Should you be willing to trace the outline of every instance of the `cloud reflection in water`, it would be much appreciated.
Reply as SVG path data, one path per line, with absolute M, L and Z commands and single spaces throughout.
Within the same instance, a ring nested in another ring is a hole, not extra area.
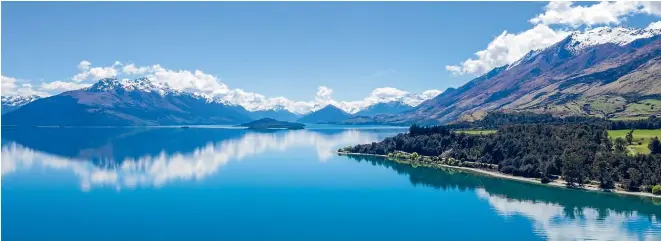
M 79 148 L 78 155 L 69 157 L 36 150 L 12 141 L 2 145 L 2 175 L 8 175 L 18 170 L 34 168 L 39 166 L 56 169 L 70 170 L 81 179 L 81 185 L 84 190 L 88 190 L 96 186 L 113 186 L 118 189 L 125 188 L 133 188 L 137 186 L 161 186 L 175 180 L 182 180 L 201 179 L 213 174 L 229 161 L 240 160 L 246 157 L 272 151 L 284 151 L 292 147 L 307 146 L 314 146 L 319 160 L 324 161 L 333 156 L 338 147 L 351 144 L 372 142 L 380 138 L 377 133 L 355 130 L 344 130 L 333 133 L 327 133 L 304 130 L 265 133 L 257 132 L 246 132 L 238 138 L 233 138 L 217 141 L 210 141 L 203 145 L 186 152 L 163 150 L 157 154 L 144 154 L 136 157 L 128 156 L 108 162 L 112 155 L 113 147 L 106 145 L 96 148 Z M 105 160 L 102 164 L 88 160 L 86 156 L 95 156 Z

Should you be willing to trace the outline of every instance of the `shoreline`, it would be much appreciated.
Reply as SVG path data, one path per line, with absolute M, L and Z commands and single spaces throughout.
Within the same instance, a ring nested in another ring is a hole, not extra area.
M 486 175 L 493 177 L 524 182 L 554 187 L 586 191 L 633 196 L 651 198 L 661 199 L 661 195 L 655 195 L 651 193 L 643 192 L 633 192 L 613 189 L 609 191 L 605 191 L 597 187 L 590 185 L 583 187 L 570 188 L 566 186 L 566 182 L 554 180 L 545 184 L 540 182 L 540 180 L 535 178 L 520 177 L 502 173 L 497 171 L 491 171 L 482 169 L 467 167 L 454 166 L 442 164 L 437 164 L 433 166 L 422 164 L 423 166 L 433 168 L 443 167 L 461 170 Z M 391 161 L 399 162 L 390 158 L 386 155 L 382 155 L 359 153 L 337 152 L 340 155 L 366 156 L 383 157 Z M 410 162 L 400 162 L 410 165 L 414 163 Z

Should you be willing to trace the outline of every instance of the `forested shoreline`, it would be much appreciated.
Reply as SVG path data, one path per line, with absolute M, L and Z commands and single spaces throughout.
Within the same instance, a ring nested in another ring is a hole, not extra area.
M 600 125 L 607 129 L 612 130 L 639 129 L 661 129 L 661 118 L 656 116 L 651 116 L 645 119 L 633 120 L 612 120 L 596 117 L 577 116 L 561 117 L 556 117 L 550 114 L 542 114 L 527 112 L 506 113 L 500 112 L 489 112 L 483 119 L 474 121 L 461 121 L 444 126 L 450 129 L 496 129 L 502 126 L 516 124 L 547 124 L 552 125 L 575 124 L 587 124 Z
M 496 133 L 485 135 L 473 135 L 456 132 L 452 129 L 465 128 L 457 124 L 442 126 L 411 126 L 408 133 L 386 138 L 382 141 L 348 147 L 338 150 L 344 152 L 385 155 L 398 152 L 415 153 L 415 158 L 430 157 L 436 161 L 454 160 L 459 166 L 463 162 L 496 166 L 499 172 L 512 175 L 539 179 L 544 183 L 560 176 L 571 186 L 581 187 L 591 182 L 597 182 L 599 187 L 603 189 L 619 188 L 630 191 L 643 191 L 661 194 L 661 144 L 657 138 L 651 140 L 649 146 L 650 154 L 627 155 L 626 142 L 622 137 L 612 141 L 606 132 L 614 125 L 631 127 L 656 125 L 659 119 L 653 118 L 639 121 L 611 122 L 599 122 L 591 123 L 589 118 L 581 117 L 567 120 L 549 119 L 549 123 L 535 123 L 546 118 L 542 116 L 512 116 L 505 113 L 498 116 L 487 116 L 479 125 L 486 127 L 498 126 Z

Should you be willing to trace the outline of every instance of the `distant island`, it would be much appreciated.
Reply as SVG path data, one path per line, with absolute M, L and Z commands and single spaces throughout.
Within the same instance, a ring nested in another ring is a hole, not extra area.
M 246 127 L 250 129 L 305 129 L 305 124 L 284 121 L 280 121 L 270 118 L 263 118 L 258 120 L 238 125 L 240 127 Z

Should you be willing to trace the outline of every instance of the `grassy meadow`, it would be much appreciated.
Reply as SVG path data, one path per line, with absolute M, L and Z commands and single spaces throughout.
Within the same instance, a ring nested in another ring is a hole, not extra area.
M 652 137 L 657 137 L 661 138 L 661 129 L 657 129 L 655 130 L 634 130 L 633 135 L 633 140 L 632 145 L 628 146 L 629 151 L 633 154 L 637 153 L 641 153 L 645 154 L 649 153 L 648 145 Z M 608 133 L 609 137 L 613 140 L 619 137 L 625 139 L 626 134 L 631 130 L 609 130 Z

